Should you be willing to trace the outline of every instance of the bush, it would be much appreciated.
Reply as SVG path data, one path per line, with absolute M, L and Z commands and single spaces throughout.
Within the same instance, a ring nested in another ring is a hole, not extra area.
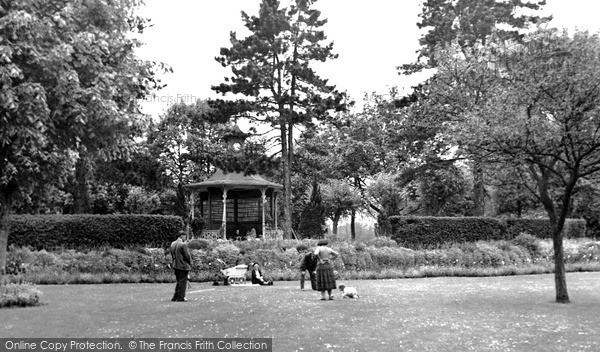
M 190 221 L 190 225 L 192 232 L 194 236 L 200 236 L 205 226 L 205 220 L 201 217 L 196 217 Z
M 34 306 L 39 304 L 41 293 L 34 284 L 26 284 L 8 283 L 10 284 L 0 285 L 0 308 L 14 306 Z
M 505 220 L 507 224 L 507 234 L 508 239 L 513 239 L 519 236 L 520 234 L 525 233 L 532 235 L 534 237 L 545 239 L 546 238 L 552 238 L 552 230 L 549 221 L 546 219 L 532 219 L 522 218 L 520 219 L 509 219 Z
M 394 240 L 392 238 L 381 236 L 379 236 L 365 241 L 365 245 L 369 246 L 380 247 L 398 247 L 398 243 Z
M 481 240 L 500 240 L 504 238 L 505 234 L 505 223 L 498 219 L 493 218 L 475 217 L 466 218 L 462 217 L 406 217 L 392 216 L 390 220 L 393 230 L 392 238 L 399 244 L 406 247 L 412 247 L 435 246 L 443 243 L 454 242 L 475 242 Z
M 552 230 L 548 219 L 510 219 L 504 220 L 495 218 L 473 217 L 407 217 L 391 216 L 390 220 L 393 231 L 393 239 L 400 245 L 413 248 L 432 247 L 439 246 L 445 243 L 460 242 L 476 242 L 481 240 L 488 241 L 513 239 L 521 233 L 528 233 L 539 239 L 552 238 Z M 585 220 L 579 219 L 567 219 L 565 224 L 564 233 L 565 238 L 579 238 L 585 236 Z
M 506 220 L 507 226 L 507 238 L 511 239 L 516 237 L 522 233 L 527 233 L 541 239 L 552 238 L 552 229 L 548 219 L 528 219 L 524 218 L 522 219 L 510 219 Z M 563 236 L 566 238 L 580 238 L 585 236 L 586 228 L 586 222 L 582 219 L 566 219 L 563 230 Z
M 308 245 L 304 243 L 301 243 L 296 246 L 296 248 L 297 252 L 301 252 L 305 251 L 309 249 Z
M 342 277 L 368 278 L 417 277 L 451 275 L 459 276 L 503 275 L 544 272 L 550 272 L 553 267 L 553 257 L 552 241 L 548 239 L 539 239 L 524 232 L 512 240 L 446 243 L 435 248 L 416 250 L 394 246 L 370 246 L 360 243 L 337 242 L 330 246 L 341 255 L 332 263 Z M 50 252 L 43 250 L 39 251 L 11 246 L 6 260 L 23 269 L 6 276 L 10 282 L 32 282 L 38 284 L 55 284 L 129 282 L 173 282 L 174 278 L 168 266 L 171 260 L 170 255 L 162 248 L 149 248 L 133 247 L 126 249 L 107 248 L 102 250 L 77 251 L 72 249 L 62 249 Z M 211 281 L 219 277 L 221 269 L 241 264 L 259 263 L 270 277 L 283 280 L 297 279 L 302 255 L 295 248 L 309 247 L 305 241 L 282 240 L 276 241 L 204 241 L 197 241 L 203 249 L 190 249 L 193 260 L 192 279 L 198 281 Z M 590 270 L 600 267 L 600 242 L 583 239 L 566 239 L 564 243 L 565 258 L 571 269 Z
M 7 243 L 20 247 L 28 246 L 36 249 L 61 247 L 66 248 L 85 248 L 90 249 L 104 246 L 118 248 L 140 245 L 149 246 L 162 246 L 173 241 L 183 226 L 181 218 L 174 216 L 152 215 L 96 215 L 80 214 L 78 215 L 19 215 L 11 217 L 11 230 Z
M 522 233 L 515 237 L 513 241 L 516 245 L 526 248 L 533 256 L 541 252 L 540 251 L 539 239 L 527 233 Z
M 241 255 L 240 249 L 233 244 L 228 242 L 220 244 L 212 250 L 212 251 L 216 258 L 220 259 L 229 266 L 227 267 L 237 265 L 240 261 L 240 253 Z
M 566 219 L 563 231 L 565 238 L 581 238 L 586 236 L 586 229 L 587 231 L 586 221 L 583 219 Z
M 192 250 L 196 249 L 201 250 L 207 250 L 211 249 L 211 241 L 204 239 L 193 239 L 187 243 L 189 249 Z

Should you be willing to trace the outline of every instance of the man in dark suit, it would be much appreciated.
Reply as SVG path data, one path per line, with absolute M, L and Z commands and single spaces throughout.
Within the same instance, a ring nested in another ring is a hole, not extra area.
M 172 243 L 170 247 L 171 253 L 173 260 L 173 266 L 177 282 L 174 295 L 171 301 L 185 301 L 185 297 L 188 280 L 188 275 L 191 268 L 191 257 L 185 240 L 187 236 L 185 232 L 181 231 L 177 240 Z
M 314 254 L 312 250 L 308 250 L 308 252 L 303 258 L 301 262 L 301 268 L 300 266 L 301 274 L 301 278 L 300 285 L 302 290 L 304 289 L 305 279 L 305 271 L 308 270 L 311 282 L 311 286 L 312 290 L 317 290 L 316 283 L 316 269 L 318 261 L 318 257 Z

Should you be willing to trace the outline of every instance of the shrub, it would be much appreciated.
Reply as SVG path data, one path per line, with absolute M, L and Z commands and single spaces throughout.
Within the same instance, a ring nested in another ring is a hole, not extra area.
M 546 219 L 533 219 L 521 218 L 519 219 L 509 219 L 505 220 L 507 224 L 507 238 L 512 239 L 518 237 L 521 233 L 526 233 L 538 238 L 552 238 L 552 230 L 549 221 Z
M 190 221 L 190 224 L 193 235 L 198 236 L 200 236 L 205 226 L 205 220 L 201 217 L 196 217 Z
M 532 219 L 523 218 L 519 219 L 506 219 L 507 227 L 507 238 L 512 239 L 522 233 L 527 233 L 541 239 L 552 238 L 552 229 L 548 219 Z M 582 219 L 566 219 L 563 230 L 563 234 L 565 238 L 580 238 L 585 236 L 586 228 L 586 222 Z
M 8 243 L 20 247 L 29 246 L 36 249 L 61 247 L 68 248 L 95 248 L 103 246 L 119 248 L 139 245 L 160 246 L 172 242 L 183 227 L 181 218 L 174 216 L 152 215 L 131 215 L 127 214 L 115 215 L 96 215 L 81 214 L 77 215 L 18 215 L 11 218 L 11 230 Z
M 518 235 L 518 236 L 514 238 L 513 242 L 517 245 L 521 246 L 528 250 L 532 255 L 536 255 L 540 252 L 539 239 L 527 233 L 522 233 Z
M 565 238 L 581 238 L 586 236 L 586 229 L 587 231 L 586 221 L 583 219 L 566 219 L 563 231 Z
M 398 243 L 396 241 L 389 237 L 381 236 L 379 236 L 365 241 L 365 245 L 369 246 L 380 247 L 398 247 Z
M 211 249 L 211 241 L 204 239 L 193 239 L 187 243 L 188 248 L 191 250 L 197 249 L 200 250 L 207 250 Z
M 354 247 L 357 252 L 365 251 L 366 247 L 367 247 L 364 243 L 360 242 L 359 242 L 357 243 L 356 243 Z
M 212 250 L 213 254 L 219 259 L 226 263 L 229 267 L 237 264 L 240 260 L 241 253 L 239 248 L 233 244 L 228 242 L 220 244 Z
M 299 252 L 302 252 L 308 250 L 308 245 L 304 243 L 301 243 L 296 246 L 296 250 Z
M 553 268 L 552 258 L 553 252 L 551 239 L 542 240 L 524 233 L 511 240 L 447 243 L 434 248 L 415 250 L 394 246 L 369 246 L 358 243 L 337 242 L 331 246 L 340 253 L 340 257 L 335 259 L 334 266 L 343 278 L 372 278 L 415 277 L 449 275 L 472 276 L 525 273 L 548 272 Z M 171 260 L 170 255 L 162 248 L 150 248 L 132 247 L 128 249 L 107 248 L 100 250 L 77 251 L 72 249 L 62 249 L 52 252 L 40 251 L 10 246 L 7 260 L 24 269 L 6 278 L 11 282 L 31 282 L 42 284 L 131 282 L 173 282 L 174 278 L 167 265 Z M 211 281 L 220 276 L 220 270 L 239 264 L 260 263 L 267 275 L 283 280 L 297 279 L 301 255 L 295 248 L 304 248 L 305 241 L 282 240 L 274 241 L 209 241 L 201 242 L 205 249 L 190 249 L 193 260 L 192 279 L 198 281 Z M 591 270 L 600 267 L 600 242 L 583 239 L 566 239 L 564 248 L 567 263 L 572 266 L 566 270 Z
M 390 221 L 393 231 L 392 237 L 399 245 L 416 248 L 438 247 L 444 243 L 461 242 L 476 242 L 481 240 L 490 241 L 508 239 L 512 239 L 524 232 L 541 239 L 552 237 L 552 230 L 548 219 L 510 219 L 504 220 L 495 218 L 473 217 L 409 217 L 391 216 Z M 564 233 L 565 238 L 579 238 L 585 236 L 585 220 L 579 219 L 567 219 L 565 224 Z
M 390 218 L 393 230 L 393 239 L 402 246 L 411 247 L 436 246 L 443 243 L 452 242 L 475 242 L 481 240 L 501 240 L 505 235 L 505 224 L 501 220 L 493 218 L 475 217 L 464 218 L 462 217 L 404 217 L 394 216 Z
M 10 284 L 0 285 L 0 308 L 14 306 L 32 306 L 39 305 L 39 301 L 41 293 L 34 284 L 26 284 L 8 283 Z

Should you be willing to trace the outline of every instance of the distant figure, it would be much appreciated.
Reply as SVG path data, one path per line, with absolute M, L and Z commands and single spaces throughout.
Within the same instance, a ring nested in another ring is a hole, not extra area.
M 258 263 L 254 263 L 252 271 L 252 275 L 251 278 L 252 284 L 267 285 L 273 285 L 273 281 L 272 280 L 268 280 L 264 278 L 260 269 L 260 267 Z
M 311 283 L 312 290 L 317 290 L 316 275 L 316 270 L 318 262 L 318 258 L 312 250 L 308 249 L 308 253 L 302 258 L 300 269 L 301 273 L 300 287 L 303 291 L 305 283 L 305 272 L 308 270 Z
M 321 292 L 321 300 L 326 300 L 325 292 L 327 291 L 330 300 L 334 299 L 332 295 L 332 290 L 336 288 L 335 278 L 332 263 L 331 265 L 331 260 L 339 256 L 339 254 L 331 248 L 327 247 L 328 241 L 323 239 L 318 242 L 318 246 L 314 253 L 318 257 L 318 261 L 316 273 L 317 290 Z
M 171 301 L 185 301 L 186 290 L 188 283 L 188 275 L 191 268 L 191 257 L 187 245 L 184 240 L 186 239 L 186 233 L 180 230 L 178 239 L 172 243 L 170 247 L 173 262 L 172 266 L 174 270 L 177 282 L 174 295 Z
M 342 291 L 342 297 L 343 299 L 348 298 L 359 298 L 359 296 L 356 288 L 354 287 L 348 287 L 342 284 L 340 285 L 339 286 L 339 290 Z

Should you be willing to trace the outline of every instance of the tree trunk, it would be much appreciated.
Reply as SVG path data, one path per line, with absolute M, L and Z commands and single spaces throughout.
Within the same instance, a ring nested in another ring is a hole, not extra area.
M 563 236 L 562 225 L 557 224 L 554 229 L 553 238 L 554 257 L 555 271 L 554 275 L 555 279 L 556 297 L 556 302 L 561 303 L 570 303 L 567 287 L 565 266 L 564 259 L 563 240 Z
M 557 210 L 551 197 L 549 191 L 549 179 L 548 172 L 542 168 L 538 174 L 534 166 L 530 166 L 530 170 L 532 175 L 536 181 L 540 200 L 548 214 L 553 231 L 553 239 L 554 259 L 555 269 L 554 269 L 556 296 L 556 302 L 561 303 L 570 303 L 566 281 L 566 275 L 564 259 L 563 240 L 563 233 L 562 231 L 568 209 L 564 205 L 568 206 L 576 180 L 566 187 L 563 202 L 563 207 L 560 211 L 560 213 L 557 217 Z
M 334 218 L 332 220 L 332 233 L 334 237 L 337 237 L 338 232 L 338 228 L 340 217 L 340 215 L 336 213 L 334 216 Z
M 88 184 L 91 162 L 89 158 L 82 152 L 80 152 L 80 156 L 75 165 L 75 189 L 73 193 L 73 213 L 78 214 L 89 213 L 89 202 Z
M 356 239 L 355 222 L 356 214 L 356 210 L 354 209 L 352 209 L 351 214 L 351 221 L 350 225 L 351 229 L 351 241 L 355 241 Z
M 572 204 L 572 197 L 578 178 L 578 174 L 575 169 L 571 174 L 563 195 L 562 203 L 557 221 L 553 226 L 554 231 L 553 236 L 554 259 L 555 265 L 556 302 L 561 303 L 570 303 L 566 281 L 566 273 L 564 259 L 563 239 L 564 233 L 563 229 L 567 216 L 570 212 Z
M 8 195 L 4 192 L 0 192 L 0 284 L 4 283 L 4 276 L 6 273 L 6 268 L 7 250 L 8 238 L 10 231 L 10 207 L 11 209 L 10 195 Z
M 283 194 L 284 192 L 283 207 L 284 213 L 282 225 L 285 239 L 292 239 L 291 201 L 291 175 L 288 155 L 286 122 L 282 119 L 280 123 L 281 142 L 282 148 L 283 174 Z M 280 114 L 282 113 L 282 109 L 280 107 Z
M 189 214 L 187 213 L 189 212 L 186 200 L 185 192 L 182 183 L 178 183 L 177 187 L 176 196 L 176 205 L 175 203 L 176 214 L 184 219 L 184 221 L 187 220 Z
M 474 204 L 473 213 L 474 216 L 484 216 L 485 210 L 485 199 L 484 176 L 483 167 L 478 159 L 474 161 L 473 170 L 474 183 L 473 190 L 473 200 Z

